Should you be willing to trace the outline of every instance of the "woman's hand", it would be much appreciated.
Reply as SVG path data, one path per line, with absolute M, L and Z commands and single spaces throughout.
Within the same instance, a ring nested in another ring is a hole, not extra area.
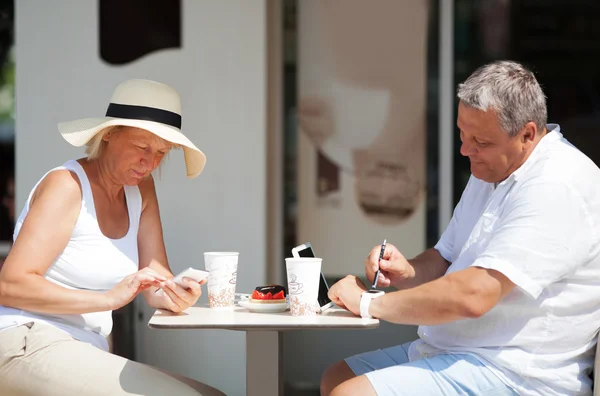
M 142 291 L 153 286 L 156 287 L 160 287 L 162 282 L 166 281 L 167 278 L 159 274 L 155 271 L 149 268 L 145 268 L 126 277 L 112 289 L 105 293 L 109 306 L 113 311 L 126 305 L 130 302 Z
M 205 284 L 207 280 L 202 280 L 201 282 L 197 282 L 190 278 L 184 277 L 183 282 L 190 288 L 186 289 L 170 280 L 161 283 L 160 287 L 163 289 L 162 298 L 162 305 L 164 308 L 176 313 L 181 312 L 194 305 L 202 294 L 201 285 Z

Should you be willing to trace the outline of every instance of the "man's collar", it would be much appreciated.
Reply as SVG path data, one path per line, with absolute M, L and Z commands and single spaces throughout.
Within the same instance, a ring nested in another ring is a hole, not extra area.
M 500 185 L 514 181 L 518 181 L 521 176 L 536 162 L 536 159 L 541 151 L 542 151 L 543 147 L 550 143 L 560 140 L 563 136 L 560 130 L 560 124 L 547 124 L 546 127 L 547 132 L 545 136 L 542 137 L 530 155 L 522 165 L 517 169 L 507 178 L 503 181 L 497 184 Z

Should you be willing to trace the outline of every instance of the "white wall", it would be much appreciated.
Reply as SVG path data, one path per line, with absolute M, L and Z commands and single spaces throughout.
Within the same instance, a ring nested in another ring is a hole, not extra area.
M 18 211 L 35 182 L 50 168 L 82 155 L 83 151 L 69 146 L 59 135 L 56 126 L 59 121 L 103 115 L 114 87 L 123 80 L 138 77 L 158 80 L 174 86 L 183 97 L 183 131 L 206 153 L 208 160 L 204 173 L 192 181 L 185 179 L 182 152 L 171 153 L 157 184 L 166 243 L 171 266 L 175 272 L 188 266 L 203 268 L 202 251 L 223 249 L 240 251 L 240 267 L 238 273 L 238 290 L 247 291 L 266 281 L 265 237 L 266 217 L 266 177 L 265 0 L 183 1 L 183 49 L 157 52 L 122 67 L 110 66 L 99 59 L 97 30 L 98 20 L 98 4 L 96 0 L 19 0 L 16 4 L 16 113 L 16 170 Z M 146 329 L 144 321 L 139 331 L 140 358 L 145 362 L 188 375 L 217 387 L 229 394 L 238 395 L 245 394 L 245 333 L 222 331 L 162 331 Z M 146 322 L 152 311 L 145 309 Z

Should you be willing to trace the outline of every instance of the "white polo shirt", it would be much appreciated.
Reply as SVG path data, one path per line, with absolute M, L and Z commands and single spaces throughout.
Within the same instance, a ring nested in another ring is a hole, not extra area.
M 563 138 L 558 125 L 551 124 L 546 127 L 550 132 L 542 139 L 525 163 L 497 187 L 471 176 L 448 227 L 435 247 L 450 264 L 447 274 L 474 266 L 496 270 L 505 275 L 517 286 L 491 310 L 480 318 L 463 320 L 436 326 L 419 326 L 420 339 L 413 344 L 409 352 L 411 360 L 442 352 L 472 353 L 478 357 L 521 395 L 591 395 L 591 382 L 588 376 L 593 364 L 593 353 L 600 322 L 600 169 L 587 157 Z

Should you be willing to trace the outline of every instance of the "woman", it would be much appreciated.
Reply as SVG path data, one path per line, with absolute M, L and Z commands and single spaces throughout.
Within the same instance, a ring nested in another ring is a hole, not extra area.
M 106 339 L 112 328 L 111 312 L 131 302 L 140 291 L 151 307 L 180 312 L 194 304 L 201 294 L 201 285 L 187 278 L 188 291 L 168 279 L 173 277 L 166 256 L 154 183 L 151 174 L 172 147 L 183 147 L 188 177 L 192 178 L 200 174 L 206 162 L 205 155 L 180 132 L 181 119 L 179 95 L 167 85 L 145 80 L 129 80 L 116 87 L 105 118 L 81 120 L 58 124 L 61 135 L 74 146 L 87 145 L 87 158 L 71 161 L 48 172 L 33 189 L 16 224 L 14 245 L 0 273 L 0 395 L 173 395 L 222 394 L 214 388 L 108 353 Z M 159 287 L 164 293 L 155 294 Z

